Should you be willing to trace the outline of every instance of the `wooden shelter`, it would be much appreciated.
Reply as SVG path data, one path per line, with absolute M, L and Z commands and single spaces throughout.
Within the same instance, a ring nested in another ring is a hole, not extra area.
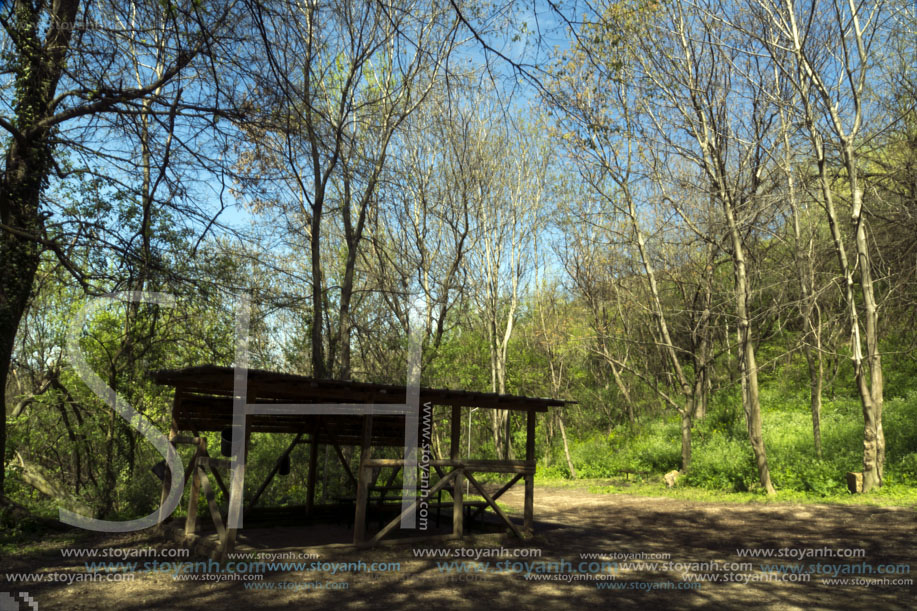
M 245 403 L 256 408 L 245 417 L 245 449 L 251 433 L 292 433 L 296 436 L 247 506 L 252 508 L 296 445 L 307 442 L 310 447 L 306 494 L 306 515 L 314 508 L 319 446 L 331 445 L 356 490 L 353 541 L 354 545 L 374 545 L 398 526 L 401 516 L 416 510 L 420 497 L 371 537 L 366 536 L 366 515 L 373 469 L 391 468 L 390 485 L 405 462 L 404 458 L 372 458 L 372 448 L 405 446 L 405 414 L 392 412 L 370 413 L 371 407 L 408 403 L 406 386 L 321 379 L 260 370 L 248 370 Z M 437 406 L 451 407 L 449 457 L 433 457 L 427 463 L 440 478 L 425 491 L 428 498 L 443 489 L 452 496 L 452 537 L 463 537 L 465 511 L 473 504 L 463 501 L 463 484 L 466 479 L 486 501 L 470 508 L 480 513 L 490 507 L 520 539 L 532 533 L 536 413 L 573 402 L 563 400 L 422 387 L 418 390 L 420 410 Z M 197 448 L 184 476 L 192 479 L 185 532 L 195 533 L 198 496 L 204 491 L 224 554 L 234 547 L 235 532 L 223 525 L 223 517 L 210 484 L 210 475 L 229 499 L 229 492 L 216 467 L 228 468 L 231 461 L 211 458 L 200 432 L 226 430 L 234 424 L 235 369 L 229 367 L 207 365 L 175 370 L 163 370 L 152 373 L 154 382 L 175 387 L 170 438 L 174 444 L 192 444 Z M 524 460 L 479 460 L 461 455 L 462 408 L 513 410 L 526 413 L 526 447 Z M 525 486 L 523 530 L 519 529 L 498 506 L 495 500 L 521 479 Z M 282 409 L 272 410 L 271 406 L 335 403 L 351 406 L 353 413 L 284 413 Z M 475 473 L 509 473 L 513 477 L 492 496 L 477 480 Z M 361 447 L 359 469 L 355 476 L 340 447 L 348 445 Z M 163 488 L 163 499 L 169 486 L 167 478 Z

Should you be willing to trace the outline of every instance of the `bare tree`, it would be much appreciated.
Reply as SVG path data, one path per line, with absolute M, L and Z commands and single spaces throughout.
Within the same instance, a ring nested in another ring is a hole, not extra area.
M 632 425 L 636 423 L 636 406 L 629 381 L 625 377 L 626 370 L 631 366 L 631 330 L 641 325 L 641 316 L 644 308 L 641 300 L 629 295 L 623 277 L 632 278 L 631 270 L 611 241 L 610 228 L 602 221 L 606 216 L 603 210 L 595 210 L 591 206 L 602 207 L 601 202 L 593 202 L 592 193 L 572 193 L 563 199 L 568 203 L 559 210 L 557 221 L 558 228 L 563 234 L 563 244 L 558 250 L 558 255 L 572 283 L 571 292 L 585 301 L 589 311 L 589 325 L 593 336 L 590 340 L 591 351 L 606 365 L 622 401 L 627 422 Z M 603 403 L 609 429 L 613 426 L 614 412 Z M 625 310 L 625 304 L 637 307 Z
M 506 149 L 503 155 L 494 159 L 499 164 L 509 164 L 507 171 L 496 174 L 503 182 L 491 183 L 488 196 L 480 198 L 475 220 L 483 249 L 474 256 L 485 275 L 484 309 L 491 359 L 492 391 L 506 394 L 507 362 L 509 345 L 521 296 L 522 285 L 535 264 L 532 255 L 533 242 L 538 239 L 543 202 L 546 192 L 547 167 L 550 157 L 544 142 L 537 137 L 538 125 L 532 125 L 519 132 L 519 138 L 514 138 L 505 143 L 515 150 Z M 510 411 L 494 410 L 494 431 L 503 431 L 503 457 L 513 457 Z M 509 276 L 509 291 L 505 290 L 502 279 Z M 496 447 L 501 447 L 498 433 L 495 437 Z M 509 301 L 503 304 L 504 296 Z
M 834 3 L 826 10 L 815 4 L 804 8 L 791 3 L 781 3 L 759 0 L 755 5 L 761 27 L 747 33 L 755 37 L 769 53 L 782 77 L 794 86 L 801 108 L 800 119 L 808 134 L 817 165 L 822 198 L 844 286 L 843 292 L 850 326 L 850 341 L 856 386 L 861 400 L 864 422 L 863 491 L 882 485 L 885 443 L 882 425 L 883 381 L 879 340 L 879 317 L 862 187 L 859 148 L 867 112 L 867 76 L 873 68 L 874 59 L 870 54 L 873 43 L 881 37 L 886 14 L 884 1 L 865 5 L 852 1 Z M 830 157 L 833 151 L 839 156 L 849 197 L 849 224 L 843 223 L 839 215 Z M 855 260 L 851 264 L 846 247 L 851 240 L 854 246 Z M 863 307 L 861 315 L 857 301 L 855 278 L 859 285 Z
M 792 104 L 797 97 L 787 90 L 779 70 L 775 68 L 775 92 L 778 96 L 781 143 L 782 149 L 777 160 L 786 182 L 786 200 L 790 210 L 792 233 L 792 248 L 799 287 L 799 311 L 803 326 L 802 342 L 810 379 L 810 408 L 812 419 L 814 448 L 818 458 L 822 457 L 821 412 L 824 369 L 822 339 L 822 312 L 819 304 L 816 283 L 816 248 L 817 226 L 813 221 L 804 200 L 805 183 L 800 189 L 797 176 L 799 160 L 794 152 L 798 143 L 791 136 Z
M 401 333 L 408 333 L 411 307 L 417 307 L 423 323 L 423 342 L 422 367 L 426 368 L 436 357 L 444 336 L 454 322 L 449 316 L 465 299 L 467 280 L 465 260 L 476 239 L 472 232 L 473 201 L 477 194 L 474 174 L 466 171 L 476 143 L 472 141 L 468 123 L 456 119 L 448 102 L 451 91 L 444 89 L 433 93 L 426 104 L 408 120 L 398 137 L 398 152 L 393 156 L 383 202 L 369 224 L 370 247 L 366 254 L 366 270 L 371 274 L 387 309 L 399 323 Z
M 565 391 L 569 384 L 569 370 L 571 366 L 571 332 L 570 325 L 572 312 L 566 311 L 556 291 L 556 287 L 549 287 L 545 281 L 540 287 L 536 287 L 535 306 L 537 319 L 534 335 L 535 345 L 546 354 L 550 376 L 552 398 L 567 395 Z M 567 467 L 573 479 L 577 479 L 577 473 L 571 457 L 564 419 L 564 412 L 560 409 L 550 411 L 551 423 L 556 422 L 560 433 Z
M 154 17 L 162 11 L 157 2 L 140 2 L 127 6 L 118 2 L 99 2 L 84 5 L 77 0 L 62 0 L 51 3 L 17 0 L 2 21 L 5 36 L 3 43 L 13 59 L 2 86 L 4 108 L 0 122 L 8 137 L 3 141 L 5 164 L 0 181 L 0 312 L 0 380 L 7 380 L 15 338 L 29 297 L 42 253 L 51 252 L 76 280 L 88 287 L 87 274 L 71 259 L 61 226 L 53 221 L 53 202 L 46 197 L 48 187 L 81 173 L 68 170 L 69 163 L 80 159 L 84 174 L 93 161 L 103 165 L 114 157 L 97 139 L 99 125 L 120 114 L 136 112 L 136 106 L 149 98 L 160 117 L 165 110 L 161 94 L 163 87 L 171 87 L 217 45 L 216 33 L 226 25 L 234 5 L 231 1 L 206 8 L 199 5 L 177 6 L 161 19 Z M 143 23 L 164 23 L 168 35 L 166 44 L 145 35 Z M 130 57 L 134 53 L 160 59 L 153 70 L 145 64 L 138 73 Z M 0 450 L 5 450 L 5 418 L 0 425 Z M 5 403 L 5 383 L 0 386 L 0 403 Z M 3 490 L 3 476 L 0 472 L 0 495 Z M 114 159 L 128 165 L 133 161 Z
M 635 85 L 639 75 L 624 67 L 620 48 L 587 43 L 575 49 L 570 60 L 561 67 L 563 74 L 552 97 L 564 130 L 564 141 L 585 183 L 599 198 L 604 209 L 581 219 L 588 235 L 597 224 L 604 227 L 606 249 L 616 243 L 634 254 L 636 273 L 644 284 L 646 300 L 632 299 L 628 317 L 633 319 L 635 310 L 645 308 L 651 320 L 651 335 L 664 360 L 664 376 L 672 380 L 675 397 L 654 380 L 650 385 L 666 404 L 681 415 L 682 470 L 687 471 L 691 461 L 691 432 L 695 415 L 703 410 L 706 389 L 704 373 L 708 359 L 712 264 L 711 259 L 716 250 L 708 243 L 707 256 L 702 265 L 707 274 L 700 293 L 689 299 L 686 291 L 683 296 L 693 307 L 698 298 L 698 319 L 692 327 L 693 350 L 690 354 L 673 339 L 672 327 L 657 272 L 658 262 L 672 266 L 675 262 L 652 251 L 648 233 L 645 219 L 653 219 L 661 209 L 653 206 L 667 201 L 666 192 L 654 172 L 656 153 L 650 149 L 660 143 L 653 134 L 646 132 L 641 123 L 648 120 L 652 129 L 652 117 L 639 101 L 642 92 Z M 639 371 L 609 352 L 604 333 L 599 332 L 602 357 L 610 364 L 616 382 L 629 405 L 630 399 L 620 374 L 625 368 L 649 383 L 655 376 L 648 366 Z M 595 272 L 582 270 L 584 262 L 581 251 L 574 259 L 574 279 L 586 295 L 593 293 L 589 276 Z M 599 37 L 609 23 L 595 23 L 577 39 L 591 41 Z M 694 375 L 688 374 L 685 365 L 693 356 Z M 616 307 L 620 309 L 619 291 L 615 290 Z
M 470 147 L 462 172 L 470 178 L 470 214 L 472 233 L 476 238 L 467 255 L 466 264 L 474 299 L 480 309 L 488 343 L 492 392 L 506 393 L 508 351 L 524 286 L 534 265 L 532 244 L 541 226 L 541 214 L 547 194 L 547 174 L 551 156 L 536 124 L 528 124 L 516 129 L 506 124 L 500 124 L 482 112 L 483 106 L 479 103 L 465 112 L 462 121 L 467 127 Z M 493 410 L 493 437 L 498 456 L 512 456 L 511 425 L 508 410 Z
M 262 37 L 265 59 L 253 79 L 258 84 L 248 103 L 260 116 L 260 121 L 246 121 L 240 126 L 249 137 L 249 148 L 242 162 L 251 176 L 242 186 L 261 189 L 255 208 L 279 210 L 291 234 L 302 237 L 309 250 L 311 297 L 311 368 L 314 376 L 350 378 L 352 313 L 357 266 L 368 220 L 378 203 L 378 192 L 394 134 L 421 104 L 437 82 L 453 44 L 454 18 L 443 6 L 410 1 L 385 3 L 313 2 L 253 5 L 253 15 Z M 329 270 L 335 270 L 337 249 L 342 251 L 339 276 L 328 279 Z
M 655 125 L 657 140 L 697 166 L 709 195 L 721 208 L 725 225 L 727 250 L 732 258 L 735 286 L 734 300 L 744 407 L 749 437 L 756 460 L 760 483 L 768 494 L 773 494 L 762 432 L 757 365 L 751 307 L 754 293 L 749 279 L 746 237 L 750 235 L 761 206 L 771 143 L 767 135 L 773 120 L 773 111 L 762 81 L 742 78 L 744 74 L 761 74 L 762 67 L 753 55 L 744 55 L 708 14 L 686 3 L 679 2 L 661 10 L 648 28 L 656 34 L 635 41 L 635 55 L 641 65 L 641 74 L 653 90 L 643 89 L 644 101 L 653 98 L 646 111 Z M 677 197 L 669 195 L 668 200 L 678 209 Z M 690 139 L 679 139 L 682 133 Z

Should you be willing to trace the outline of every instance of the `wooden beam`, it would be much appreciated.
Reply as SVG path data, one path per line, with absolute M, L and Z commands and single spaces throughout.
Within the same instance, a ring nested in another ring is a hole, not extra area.
M 198 503 L 200 494 L 201 482 L 200 472 L 197 463 L 196 457 L 193 462 L 192 478 L 192 482 L 189 499 L 185 527 L 185 534 L 190 535 L 196 533 L 197 521 Z
M 402 403 L 407 392 L 404 386 L 320 380 L 299 376 L 251 370 L 249 376 L 249 385 L 259 385 L 259 391 L 250 403 L 256 403 L 256 398 L 262 403 L 274 401 L 307 402 Z M 497 409 L 546 411 L 550 406 L 562 406 L 570 402 L 555 399 L 502 395 L 490 393 L 444 389 L 420 388 L 420 402 L 448 406 L 456 405 Z M 157 383 L 174 386 L 183 385 L 187 391 L 214 396 L 231 397 L 233 390 L 233 369 L 228 367 L 195 367 L 182 370 L 165 370 L 153 373 L 153 378 Z
M 399 458 L 393 459 L 389 459 L 378 458 L 374 459 L 367 460 L 367 466 L 378 467 L 403 467 L 405 460 Z
M 311 437 L 307 481 L 306 513 L 307 517 L 311 515 L 314 507 L 317 469 L 318 451 L 318 437 L 314 433 Z
M 466 471 L 496 473 L 535 473 L 535 461 L 511 460 L 470 460 L 466 458 L 458 460 L 431 460 L 430 465 L 434 467 L 447 467 L 460 468 Z M 405 460 L 398 458 L 386 458 L 384 459 L 372 459 L 367 462 L 367 466 L 378 467 L 391 467 L 403 465 Z
M 258 500 L 278 472 L 282 462 L 291 452 L 297 444 L 302 435 L 300 432 L 294 439 L 277 460 L 268 475 L 255 494 L 252 500 L 245 509 L 246 513 L 255 507 Z
M 184 474 L 185 481 L 187 481 L 191 476 L 197 462 L 206 452 L 206 440 L 200 437 L 196 436 L 190 439 L 186 438 L 176 443 L 183 443 L 189 445 L 194 445 L 195 449 L 190 462 L 186 468 Z
M 223 493 L 225 499 L 228 501 L 230 495 L 229 490 L 224 481 L 219 473 L 214 467 L 212 459 L 206 465 L 210 467 L 210 472 L 211 472 L 217 485 Z
M 382 488 L 379 500 L 377 506 L 381 508 L 384 503 L 384 498 L 388 491 L 390 489 L 402 467 L 400 466 L 395 466 L 392 471 Z
M 230 469 L 232 465 L 232 461 L 225 459 L 211 457 L 205 447 L 202 456 L 200 456 L 199 461 L 207 466 L 214 473 L 213 469 L 218 467 Z
M 172 476 L 168 463 L 166 463 L 162 483 L 160 507 L 160 512 L 158 520 L 158 524 L 162 524 L 168 516 L 165 511 L 163 506 L 170 490 L 171 490 Z M 176 410 L 181 400 L 182 395 L 182 391 L 180 387 L 176 387 L 170 419 L 170 425 L 169 440 L 174 444 L 174 440 L 179 436 L 179 432 L 175 416 Z M 187 475 L 184 481 L 187 482 Z M 182 491 L 184 493 L 184 486 Z
M 501 518 L 510 528 L 517 537 L 521 539 L 525 538 L 518 528 L 499 507 L 494 500 L 486 491 L 474 478 L 469 472 L 466 476 L 471 484 L 477 489 L 480 494 Z
M 218 535 L 221 541 L 225 539 L 226 535 L 226 529 L 223 522 L 221 513 L 215 499 L 214 491 L 210 485 L 207 475 L 207 467 L 203 462 L 198 468 L 200 475 L 201 486 L 208 504 L 209 510 Z
M 361 543 L 365 537 L 367 503 L 368 499 L 368 488 L 372 474 L 372 467 L 366 464 L 370 458 L 372 426 L 372 414 L 364 415 L 363 428 L 363 437 L 361 447 L 361 462 L 359 470 L 359 476 L 357 487 L 353 543 L 357 544 Z
M 460 466 L 454 470 L 455 476 L 452 485 L 453 507 L 453 535 L 459 538 L 463 536 L 464 517 L 463 494 L 462 486 L 464 474 Z M 461 406 L 452 406 L 451 425 L 450 460 L 458 462 L 461 456 L 460 448 L 461 444 Z
M 404 516 L 415 510 L 421 499 L 417 497 L 408 507 L 392 520 L 375 535 L 368 543 L 368 545 L 373 545 L 377 543 L 387 534 L 398 525 Z M 444 478 L 439 480 L 428 492 L 428 496 L 431 496 L 447 484 L 453 481 L 458 472 L 452 471 Z
M 533 507 L 534 499 L 534 471 L 525 474 L 524 505 L 524 530 L 529 536 L 533 533 L 534 527 L 534 511 Z M 531 462 L 534 466 L 535 454 L 535 439 L 536 415 L 534 410 L 529 410 L 526 417 L 526 461 Z
M 331 427 L 327 425 L 323 420 L 320 424 L 324 430 L 336 452 L 337 455 L 347 475 L 355 487 L 357 486 L 357 480 L 352 472 L 348 462 L 344 456 L 334 432 L 333 432 Z
M 495 501 L 507 491 L 521 479 L 523 478 L 524 474 L 517 472 L 511 480 L 497 491 L 492 497 L 494 501 Z M 485 505 L 477 508 L 471 518 L 473 521 L 478 516 L 484 512 L 487 506 Z

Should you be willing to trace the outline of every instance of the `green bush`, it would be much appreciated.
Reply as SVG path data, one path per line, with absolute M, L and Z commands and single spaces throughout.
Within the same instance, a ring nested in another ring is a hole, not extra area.
M 705 443 L 696 445 L 693 449 L 691 466 L 683 481 L 689 485 L 719 490 L 727 490 L 739 492 L 747 491 L 752 488 L 757 479 L 754 457 L 748 444 L 735 439 L 731 439 L 721 434 L 710 437 Z
M 761 394 L 764 438 L 772 481 L 778 490 L 795 491 L 819 497 L 841 494 L 846 490 L 845 473 L 861 470 L 863 426 L 860 403 L 856 397 L 824 398 L 821 417 L 822 457 L 818 459 L 814 447 L 808 390 L 774 386 Z M 688 485 L 714 490 L 739 492 L 760 490 L 756 465 L 748 439 L 739 394 L 734 387 L 712 396 L 706 419 L 694 423 L 692 465 L 682 481 Z M 671 413 L 643 423 L 637 428 L 618 427 L 608 435 L 596 434 L 581 440 L 570 439 L 572 460 L 581 478 L 606 478 L 618 476 L 625 471 L 648 471 L 660 476 L 670 470 L 680 468 L 680 423 L 677 415 Z M 907 395 L 886 401 L 883 420 L 886 439 L 886 482 L 891 485 L 917 484 L 917 390 Z M 570 477 L 559 443 L 552 455 L 552 466 L 538 473 L 544 477 Z

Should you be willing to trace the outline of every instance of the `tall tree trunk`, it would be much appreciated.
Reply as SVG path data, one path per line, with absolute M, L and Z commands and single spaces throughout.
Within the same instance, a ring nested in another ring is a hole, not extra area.
M 606 359 L 611 369 L 615 383 L 621 394 L 625 405 L 625 409 L 628 421 L 628 422 L 632 427 L 635 423 L 635 414 L 630 394 L 617 366 L 612 360 Z
M 821 417 L 820 419 L 823 378 L 823 362 L 819 350 L 806 347 L 806 356 L 810 380 L 810 408 L 812 419 L 814 448 L 818 458 L 822 458 Z
M 862 125 L 867 69 L 871 63 L 864 29 L 859 19 L 860 4 L 848 0 L 849 15 L 841 16 L 840 10 L 836 12 L 840 35 L 851 40 L 855 53 L 847 47 L 848 41 L 839 41 L 844 50 L 842 70 L 847 74 L 844 81 L 849 87 L 837 99 L 825 83 L 829 79 L 818 73 L 819 66 L 814 66 L 803 49 L 805 34 L 801 33 L 794 6 L 787 4 L 787 18 L 783 23 L 790 41 L 801 83 L 800 88 L 806 126 L 817 157 L 820 183 L 836 252 L 845 281 L 844 295 L 850 321 L 850 335 L 856 385 L 860 396 L 864 420 L 863 487 L 865 493 L 882 484 L 885 448 L 884 433 L 882 426 L 883 380 L 878 342 L 878 314 L 871 274 L 871 266 L 864 219 L 862 215 L 863 195 L 859 182 L 855 143 Z M 816 119 L 810 92 L 814 92 L 821 101 L 823 116 L 833 131 L 844 162 L 851 198 L 851 214 L 857 257 L 855 268 L 859 270 L 859 283 L 865 308 L 866 354 L 864 358 L 854 286 L 853 273 L 848 263 L 833 201 L 830 180 L 827 174 L 822 130 Z M 848 129 L 844 125 L 844 118 L 840 110 L 841 105 L 853 107 L 853 115 Z M 875 28 L 875 15 L 867 17 L 866 29 Z
M 709 381 L 710 323 L 712 305 L 714 261 L 716 251 L 711 243 L 706 246 L 707 255 L 706 259 L 707 263 L 704 272 L 704 286 L 702 294 L 702 310 L 693 335 L 697 338 L 694 343 L 696 347 L 694 360 L 695 364 L 695 376 L 692 394 L 694 405 L 694 420 L 703 419 L 706 415 Z
M 822 457 L 821 428 L 821 399 L 823 380 L 823 360 L 821 352 L 821 319 L 816 324 L 814 317 L 818 312 L 817 297 L 815 293 L 815 280 L 813 244 L 815 238 L 810 234 L 806 243 L 803 239 L 799 216 L 799 203 L 797 199 L 793 163 L 792 148 L 789 135 L 790 130 L 785 110 L 781 107 L 779 113 L 783 147 L 783 171 L 786 177 L 788 192 L 788 200 L 791 210 L 794 241 L 794 256 L 797 270 L 800 292 L 800 312 L 804 328 L 803 337 L 803 345 L 810 381 L 810 406 L 813 428 L 813 442 L 817 458 Z M 779 71 L 775 71 L 775 79 L 779 87 Z
M 6 232 L 0 232 L 0 299 L 0 404 L 3 408 L 3 416 L 0 420 L 0 475 L 0 499 L 5 496 L 6 430 L 6 381 L 10 368 L 16 335 L 27 305 L 40 257 L 39 246 L 33 241 L 13 236 Z M 37 215 L 38 185 L 34 185 L 33 205 L 27 205 L 3 215 L 2 221 L 4 225 L 29 228 L 36 233 L 40 232 L 39 226 L 41 222 Z M 11 195 L 8 185 L 10 181 L 6 180 L 0 193 L 0 204 L 6 212 L 10 198 L 21 200 L 21 196 Z
M 40 261 L 41 249 L 39 244 L 44 230 L 43 219 L 39 210 L 41 194 L 52 166 L 51 132 L 42 123 L 53 111 L 52 102 L 65 65 L 75 16 L 79 5 L 78 0 L 59 0 L 52 6 L 50 23 L 42 41 L 40 37 L 40 11 L 16 1 L 8 30 L 15 30 L 18 50 L 12 62 L 15 82 L 15 96 L 14 105 L 16 134 L 10 138 L 3 173 L 0 177 L 0 319 L 0 403 L 4 407 L 0 424 L 0 499 L 5 495 L 6 421 L 6 380 L 10 369 L 15 338 L 29 299 L 34 278 Z
M 692 424 L 692 405 L 686 404 L 684 409 L 681 414 L 681 455 L 682 461 L 681 472 L 687 472 L 690 466 L 692 450 L 692 438 L 691 434 Z
M 702 364 L 698 368 L 694 384 L 693 395 L 695 399 L 694 410 L 694 419 L 702 419 L 706 416 L 707 398 L 707 394 L 706 390 L 707 384 L 707 368 L 706 364 Z
M 863 407 L 864 423 L 863 492 L 867 492 L 883 483 L 883 473 L 885 450 L 884 432 L 882 426 L 883 392 L 883 379 L 878 340 L 878 315 L 871 272 L 871 264 L 862 209 L 862 191 L 860 187 L 853 143 L 848 141 L 845 147 L 845 158 L 852 195 L 851 219 L 854 226 L 860 284 L 865 308 L 866 360 L 870 377 L 867 383 L 858 336 L 854 348 L 855 370 Z
M 864 423 L 863 489 L 866 493 L 882 483 L 885 447 L 881 419 L 883 398 L 881 360 L 878 350 L 877 329 L 877 313 L 871 276 L 870 261 L 862 217 L 862 196 L 856 178 L 856 168 L 852 148 L 848 145 L 845 151 L 847 169 L 850 176 L 853 200 L 851 218 L 854 223 L 860 282 L 866 309 L 866 322 L 865 327 L 867 350 L 866 360 L 870 370 L 871 380 L 867 382 L 860 333 L 860 324 L 855 295 L 853 273 L 849 265 L 834 201 L 823 145 L 817 134 L 812 136 L 817 158 L 820 184 L 836 253 L 845 283 L 844 297 L 850 324 L 850 338 L 856 386 L 861 400 Z M 807 110 L 807 120 L 811 134 L 815 134 L 811 115 Z
M 491 310 L 490 318 L 487 322 L 488 337 L 491 371 L 491 392 L 497 393 L 499 388 L 498 377 L 498 370 L 499 364 L 498 349 L 496 343 L 496 319 L 495 306 L 491 303 Z M 491 410 L 491 423 L 495 452 L 498 459 L 505 458 L 504 449 L 504 436 L 505 426 L 503 418 L 503 410 Z
M 736 309 L 738 321 L 739 348 L 743 383 L 743 403 L 750 442 L 755 456 L 760 483 L 768 495 L 776 494 L 770 479 L 762 428 L 756 359 L 747 305 L 750 294 L 747 278 L 744 250 L 738 230 L 733 206 L 724 196 L 723 203 L 733 248 L 732 252 L 734 268 Z
M 570 453 L 562 414 L 558 414 L 558 420 L 559 428 L 561 433 L 565 456 L 568 468 L 573 479 L 577 479 L 577 475 Z
M 311 221 L 310 250 L 311 262 L 312 288 L 311 354 L 312 358 L 312 375 L 317 378 L 324 378 L 328 377 L 325 360 L 323 341 L 323 309 L 324 303 L 323 284 L 320 243 L 322 210 L 322 197 L 316 192 Z

